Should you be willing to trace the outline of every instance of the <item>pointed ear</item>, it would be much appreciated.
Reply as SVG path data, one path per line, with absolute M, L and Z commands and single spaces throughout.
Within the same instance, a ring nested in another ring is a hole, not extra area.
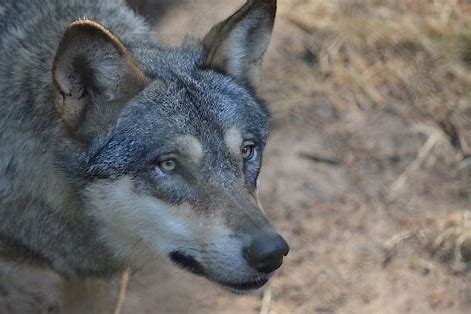
M 206 52 L 205 66 L 221 71 L 233 76 L 241 82 L 247 84 L 253 88 L 257 87 L 259 83 L 260 69 L 262 58 L 268 46 L 270 39 L 274 23 L 276 11 L 276 0 L 249 0 L 246 4 L 226 20 L 213 27 L 203 40 L 203 46 Z
M 80 20 L 71 24 L 63 35 L 54 59 L 52 71 L 55 106 L 66 126 L 73 131 L 79 129 L 86 120 L 100 121 L 109 117 L 97 117 L 97 115 L 113 115 L 113 111 L 124 104 L 132 98 L 147 85 L 147 78 L 133 57 L 120 40 L 99 23 L 89 20 Z

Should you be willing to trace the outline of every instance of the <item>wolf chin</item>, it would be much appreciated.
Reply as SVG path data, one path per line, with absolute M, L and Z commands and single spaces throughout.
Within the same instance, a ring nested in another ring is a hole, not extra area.
M 229 18 L 214 26 L 202 40 L 188 39 L 178 48 L 168 48 L 159 43 L 158 37 L 145 22 L 122 3 L 112 0 L 3 0 L 0 4 L 0 258 L 48 267 L 62 276 L 67 283 L 92 278 L 109 278 L 127 268 L 138 269 L 155 261 L 157 256 L 163 256 L 178 266 L 236 292 L 247 292 L 261 288 L 281 265 L 290 248 L 265 217 L 257 196 L 257 181 L 267 138 L 269 117 L 266 108 L 256 95 L 262 58 L 270 41 L 276 10 L 276 0 L 250 0 Z

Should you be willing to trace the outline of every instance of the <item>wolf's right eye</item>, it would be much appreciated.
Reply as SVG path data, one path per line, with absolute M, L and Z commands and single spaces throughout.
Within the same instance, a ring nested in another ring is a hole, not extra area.
M 169 173 L 176 169 L 176 160 L 174 159 L 165 159 L 167 160 L 163 160 L 158 163 L 158 167 L 161 171 L 165 173 Z

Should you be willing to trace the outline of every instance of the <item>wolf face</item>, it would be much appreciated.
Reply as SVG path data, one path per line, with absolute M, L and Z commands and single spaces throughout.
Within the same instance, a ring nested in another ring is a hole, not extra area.
M 250 291 L 262 287 L 282 262 L 289 249 L 287 244 L 266 219 L 257 197 L 257 182 L 268 132 L 268 113 L 253 92 L 258 84 L 259 67 L 270 38 L 277 1 L 250 1 L 226 21 L 215 26 L 200 44 L 195 43 L 168 54 L 165 62 L 146 67 L 119 38 L 96 22 L 85 20 L 74 22 L 64 34 L 55 57 L 53 69 L 55 105 L 70 135 L 67 147 L 77 152 L 73 158 L 63 157 L 69 176 L 76 179 L 84 206 L 100 225 L 100 235 L 117 258 L 139 267 L 152 261 L 156 255 L 163 255 L 179 266 L 238 292 Z

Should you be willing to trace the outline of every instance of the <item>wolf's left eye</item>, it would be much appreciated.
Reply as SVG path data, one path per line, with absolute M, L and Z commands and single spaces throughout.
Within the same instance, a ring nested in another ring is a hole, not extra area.
M 254 143 L 252 142 L 245 142 L 242 147 L 241 150 L 241 154 L 244 160 L 250 160 L 256 157 L 256 147 Z
M 169 173 L 176 169 L 176 160 L 174 159 L 165 159 L 167 160 L 163 160 L 158 163 L 158 166 L 160 170 L 166 173 Z

